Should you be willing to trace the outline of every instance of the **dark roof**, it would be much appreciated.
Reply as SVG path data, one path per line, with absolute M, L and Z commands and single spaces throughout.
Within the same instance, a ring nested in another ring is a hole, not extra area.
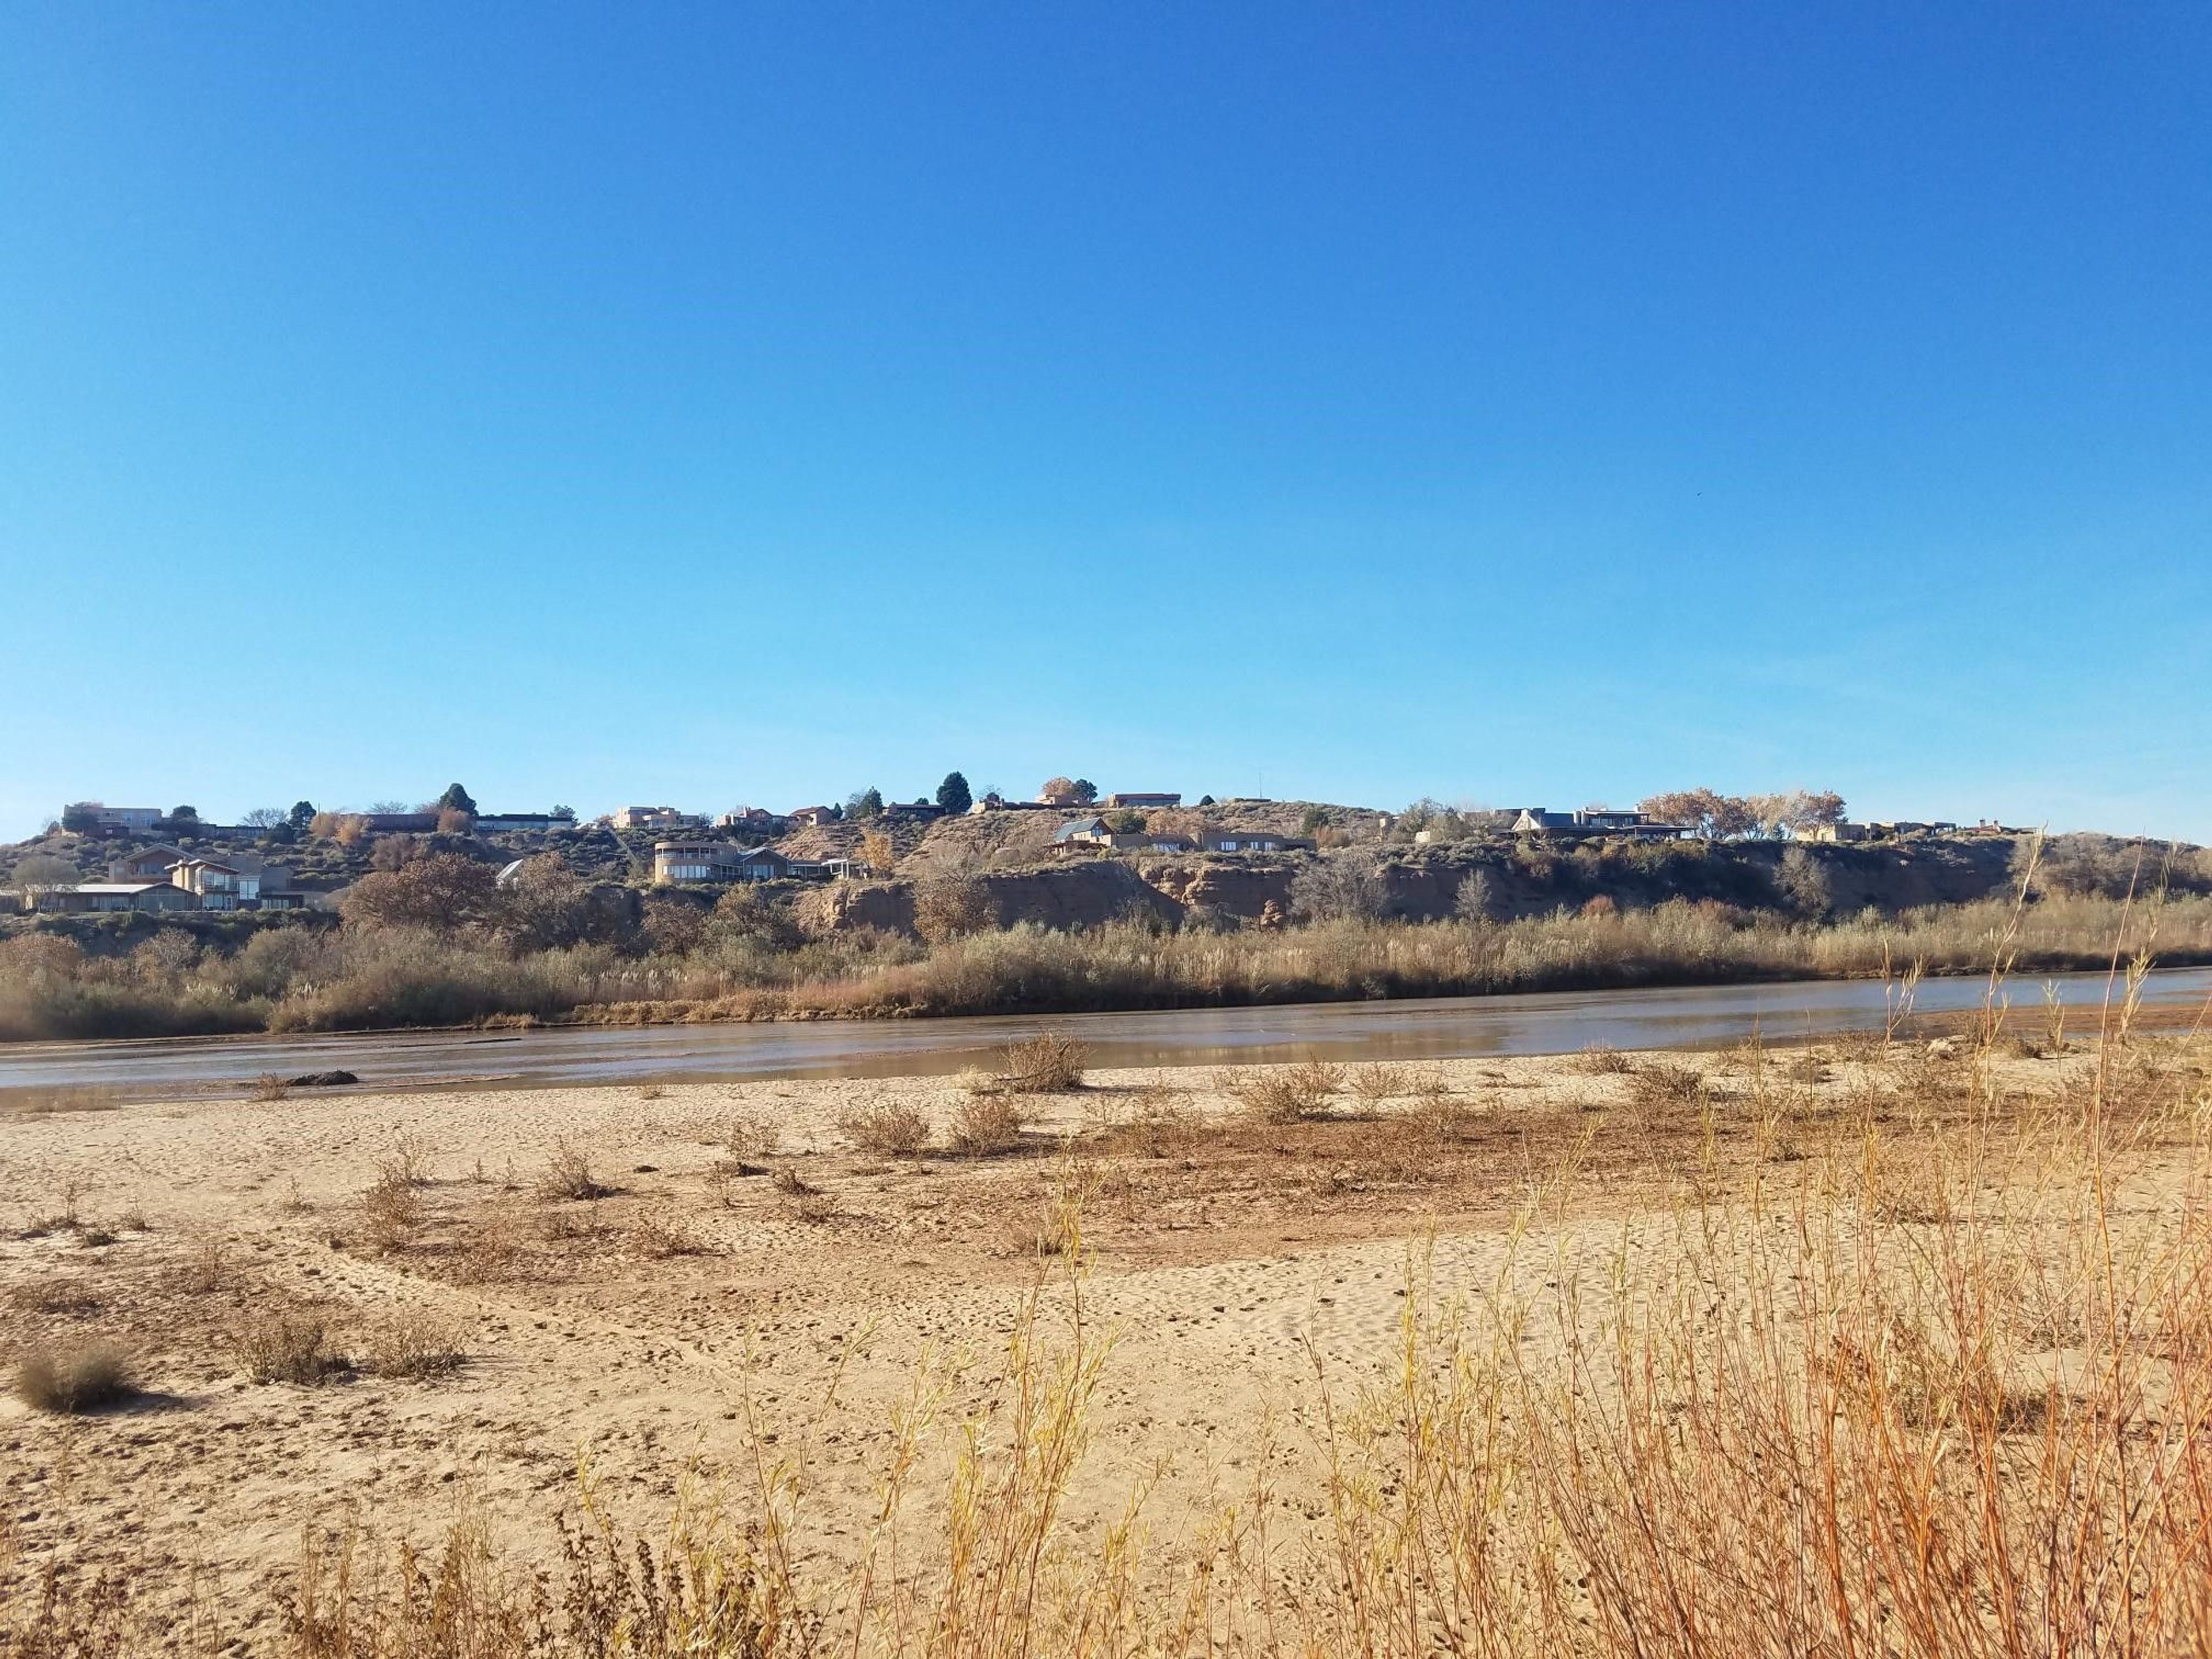
M 1079 834 L 1100 832 L 1105 829 L 1103 818 L 1097 817 L 1072 820 L 1054 831 L 1053 840 L 1057 842 L 1070 840 Z

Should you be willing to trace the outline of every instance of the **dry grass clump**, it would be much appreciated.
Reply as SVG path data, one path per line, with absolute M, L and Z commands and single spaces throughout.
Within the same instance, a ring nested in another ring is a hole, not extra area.
M 1635 1070 L 1635 1062 L 1608 1042 L 1595 1042 L 1586 1046 L 1571 1062 L 1573 1069 L 1585 1075 L 1613 1075 L 1626 1074 Z
M 285 1099 L 290 1091 L 289 1080 L 276 1073 L 262 1073 L 255 1079 L 251 1087 L 251 1097 L 256 1101 L 272 1102 Z
M 527 1276 L 529 1256 L 525 1240 L 526 1222 L 511 1209 L 503 1206 L 489 1210 L 464 1230 L 445 1267 L 453 1279 L 463 1283 L 499 1283 Z
M 71 1275 L 40 1280 L 11 1288 L 8 1298 L 10 1305 L 21 1310 L 51 1316 L 83 1316 L 98 1311 L 103 1301 L 90 1280 L 80 1276 Z
M 452 1328 L 433 1316 L 417 1310 L 400 1315 L 372 1328 L 356 1358 L 363 1369 L 374 1375 L 405 1380 L 426 1380 L 453 1372 L 465 1363 L 466 1356 Z
M 1431 1077 L 1417 1091 L 1405 1120 L 1420 1133 L 1440 1144 L 1467 1139 L 1474 1133 L 1482 1115 L 1475 1103 L 1453 1095 L 1440 1077 Z
M 708 1245 L 679 1223 L 653 1211 L 644 1212 L 632 1222 L 629 1239 L 635 1252 L 647 1260 L 665 1260 L 679 1256 L 708 1254 Z
M 1060 1033 L 1047 1031 L 1026 1041 L 1010 1045 L 1005 1052 L 1006 1067 L 1000 1081 L 1012 1092 L 1029 1094 L 1066 1092 L 1082 1086 L 1090 1051 L 1088 1044 Z
M 598 1201 L 589 1202 L 581 1211 L 562 1207 L 548 1212 L 541 1218 L 538 1227 L 538 1236 L 548 1243 L 564 1243 L 571 1241 L 596 1239 L 611 1230 L 599 1216 Z
M 374 1249 L 387 1253 L 401 1250 L 410 1243 L 422 1219 L 423 1204 L 416 1186 L 388 1166 L 362 1195 L 359 1204 L 364 1236 Z
M 732 1111 L 720 1121 L 720 1139 L 733 1158 L 741 1160 L 773 1156 L 780 1148 L 782 1138 L 781 1127 L 762 1114 Z
M 1018 1145 L 1024 1125 L 1024 1115 L 1018 1103 L 1003 1096 L 970 1096 L 956 1109 L 948 1139 L 953 1151 L 969 1157 L 990 1155 L 1012 1150 Z
M 328 1347 L 328 1322 L 312 1313 L 282 1313 L 251 1321 L 231 1332 L 228 1344 L 250 1380 L 258 1383 L 283 1382 L 313 1386 L 347 1367 L 345 1358 Z
M 1415 1086 L 1413 1074 L 1404 1066 L 1387 1064 L 1371 1064 L 1352 1068 L 1350 1076 L 1350 1092 L 1371 1109 L 1391 1099 L 1403 1097 L 1413 1092 Z
M 1081 1234 L 1075 1210 L 1063 1200 L 1054 1200 L 1026 1211 L 1017 1211 L 1007 1218 L 1002 1231 L 1006 1253 L 1041 1260 L 1071 1255 L 1079 1250 Z
M 861 1151 L 885 1156 L 914 1157 L 927 1149 L 933 1131 L 927 1115 L 908 1103 L 882 1103 L 840 1116 L 837 1127 Z
M 88 1224 L 80 1209 L 82 1199 L 92 1191 L 92 1183 L 82 1177 L 71 1177 L 62 1182 L 55 1190 L 59 1206 L 51 1212 L 36 1217 L 16 1235 L 27 1240 L 45 1237 L 58 1232 L 83 1233 Z
M 105 1342 L 76 1347 L 33 1349 L 19 1363 L 15 1390 L 19 1399 L 33 1409 L 63 1414 L 84 1413 L 117 1403 L 137 1391 L 131 1362 L 120 1350 Z
M 1194 1149 L 1204 1134 L 1203 1125 L 1186 1093 L 1156 1081 L 1139 1089 L 1125 1104 L 1105 1096 L 1095 1101 L 1086 1115 L 1088 1133 L 1096 1145 L 1107 1152 L 1157 1158 L 1183 1155 Z
M 1636 1066 L 1629 1074 L 1629 1095 L 1634 1103 L 1649 1107 L 1695 1105 L 1705 1098 L 1708 1088 L 1704 1073 L 1693 1066 L 1654 1060 Z
M 428 1167 L 428 1150 L 419 1137 L 404 1133 L 395 1136 L 390 1150 L 376 1163 L 380 1178 L 387 1182 L 417 1188 L 428 1188 L 434 1183 Z
M 1789 1080 L 1801 1084 L 1817 1085 L 1829 1081 L 1832 1073 L 1822 1053 L 1815 1049 L 1805 1049 L 1791 1056 L 1783 1066 L 1783 1074 Z
M 1312 1058 L 1297 1064 L 1233 1070 L 1221 1073 L 1216 1083 L 1220 1091 L 1238 1101 L 1248 1115 L 1263 1123 L 1283 1124 L 1310 1120 L 1326 1113 L 1331 1097 L 1344 1089 L 1344 1068 Z
M 224 1288 L 228 1280 L 228 1263 L 222 1239 L 209 1235 L 195 1241 L 185 1261 L 171 1272 L 169 1283 L 178 1291 L 190 1296 L 207 1296 Z
M 594 1176 L 586 1153 L 573 1142 L 563 1140 L 556 1142 L 538 1183 L 538 1194 L 548 1201 L 592 1200 L 611 1195 L 614 1189 L 599 1182 Z

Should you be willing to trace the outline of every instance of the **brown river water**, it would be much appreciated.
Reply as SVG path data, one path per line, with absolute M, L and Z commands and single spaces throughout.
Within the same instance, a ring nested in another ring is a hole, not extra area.
M 1759 1033 L 1776 1042 L 1881 1027 L 1896 1012 L 1898 988 L 1878 981 L 1830 981 L 1060 1016 L 547 1029 L 515 1033 L 447 1031 L 9 1045 L 0 1048 L 0 1106 L 32 1104 L 56 1090 L 139 1099 L 229 1092 L 258 1075 L 350 1070 L 366 1090 L 705 1082 L 755 1079 L 945 1074 L 994 1064 L 1005 1045 L 1048 1028 L 1082 1037 L 1099 1068 L 1259 1063 L 1318 1055 L 1334 1060 L 1400 1060 L 1573 1052 L 1598 1042 L 1625 1049 L 1714 1047 Z M 2047 986 L 2069 1010 L 2071 1030 L 2089 1035 L 2109 992 L 2103 973 L 2014 978 L 2002 995 L 2039 1023 Z M 2212 999 L 2212 968 L 2154 971 L 2145 986 L 2145 1006 L 2182 1019 Z M 1923 980 L 1911 1012 L 1937 1016 L 1980 1008 L 1990 988 L 1983 977 Z

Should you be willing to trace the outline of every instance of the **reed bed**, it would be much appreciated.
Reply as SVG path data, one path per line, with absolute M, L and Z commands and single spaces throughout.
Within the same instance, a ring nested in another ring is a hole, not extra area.
M 2052 971 L 2105 966 L 2118 938 L 2126 954 L 2154 927 L 2164 961 L 2212 961 L 2212 898 L 2183 895 L 2151 908 L 2099 897 L 2046 897 L 2023 910 L 2000 901 L 1820 922 L 1675 900 L 1651 908 L 1533 917 L 1507 923 L 1346 921 L 1226 933 L 1169 930 L 1136 921 L 1068 933 L 1028 926 L 951 938 L 934 947 L 872 932 L 778 947 L 751 936 L 687 952 L 634 955 L 600 945 L 518 954 L 472 933 L 374 928 L 261 934 L 233 955 L 143 945 L 125 957 L 90 956 L 70 940 L 37 933 L 0 941 L 0 1040 L 569 1021 L 623 1023 L 804 1017 L 1063 1012 L 1829 977 L 1978 972 L 2004 936 L 2022 970 Z

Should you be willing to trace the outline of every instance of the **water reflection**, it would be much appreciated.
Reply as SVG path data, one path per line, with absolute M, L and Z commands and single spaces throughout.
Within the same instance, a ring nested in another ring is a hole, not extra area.
M 1896 993 L 1881 981 L 1821 981 L 1268 1007 L 915 1021 L 818 1022 L 667 1027 L 25 1045 L 0 1048 L 0 1102 L 45 1089 L 85 1089 L 143 1097 L 229 1090 L 258 1074 L 349 1069 L 368 1087 L 398 1088 L 939 1074 L 992 1064 L 1003 1045 L 1048 1024 L 1083 1036 L 1099 1067 L 1251 1063 L 1320 1054 L 1339 1060 L 1413 1060 L 1574 1051 L 1595 1042 L 1624 1048 L 1717 1046 L 1759 1030 L 1778 1040 L 1881 1027 Z M 2147 1003 L 2201 1004 L 2212 995 L 2212 969 L 2160 970 L 2148 977 Z M 1915 1004 L 1924 1013 L 1979 1007 L 1987 981 L 1966 978 L 1923 981 Z M 2106 975 L 2084 973 L 2050 980 L 2085 1030 L 2107 992 Z M 2015 1006 L 2040 1005 L 2046 981 L 2022 976 L 2005 988 Z

